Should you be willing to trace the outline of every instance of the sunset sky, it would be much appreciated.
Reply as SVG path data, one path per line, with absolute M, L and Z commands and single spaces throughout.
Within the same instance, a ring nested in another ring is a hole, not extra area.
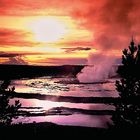
M 52 65 L 75 64 L 86 64 L 89 56 L 93 55 L 93 56 L 99 53 L 104 55 L 105 54 L 118 57 L 121 56 L 121 50 L 129 45 L 132 35 L 138 44 L 140 40 L 140 0 L 0 0 L 0 63 L 11 64 L 18 64 L 41 65 Z

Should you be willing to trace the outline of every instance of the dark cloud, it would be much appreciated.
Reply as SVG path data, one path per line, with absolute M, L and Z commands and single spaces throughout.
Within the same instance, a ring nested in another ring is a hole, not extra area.
M 0 57 L 9 57 L 7 58 L 11 57 L 15 57 L 20 55 L 17 53 L 10 53 L 0 52 Z
M 61 49 L 65 50 L 66 53 L 71 53 L 77 51 L 87 51 L 91 50 L 91 48 L 85 47 L 73 47 L 71 48 L 63 48 Z
M 19 56 L 20 57 L 28 55 L 43 55 L 43 53 L 33 52 L 23 52 L 13 53 L 0 51 L 0 59 L 2 57 L 9 58 L 14 57 L 12 58 Z M 46 54 L 46 53 L 45 52 L 45 54 Z

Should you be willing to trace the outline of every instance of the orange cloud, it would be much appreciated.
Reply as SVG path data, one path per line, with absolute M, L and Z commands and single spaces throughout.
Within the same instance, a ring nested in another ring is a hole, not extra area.
M 21 30 L 12 29 L 0 28 L 0 45 L 4 47 L 5 46 L 20 46 L 25 47 L 23 46 L 28 46 L 30 47 L 39 45 L 41 43 L 35 42 L 28 41 L 24 39 L 25 37 L 31 34 L 31 33 Z
M 47 59 L 43 59 L 39 61 L 38 60 L 36 64 L 41 65 L 82 65 L 87 64 L 87 59 L 85 58 L 51 58 Z
M 120 1 L 116 0 L 98 0 L 100 1 L 92 0 L 85 0 L 87 1 L 75 0 L 72 1 L 68 0 L 40 0 L 36 2 L 34 2 L 34 0 L 23 1 L 25 0 L 13 0 L 15 1 L 7 0 L 0 0 L 1 5 L 0 10 L 0 14 L 3 15 L 22 16 L 22 15 L 26 16 L 37 15 L 46 15 L 50 14 L 55 15 L 68 15 L 72 17 L 79 22 L 80 25 L 84 27 L 93 32 L 93 42 L 96 47 L 103 50 L 107 49 L 118 49 L 122 48 L 127 45 L 132 35 L 138 36 L 137 37 L 138 40 L 140 35 L 139 31 L 140 25 L 139 26 L 140 14 L 140 1 L 138 0 L 124 0 Z
M 51 15 L 60 16 L 66 16 L 71 18 L 75 23 L 76 21 L 76 26 L 70 36 L 68 40 L 63 40 L 62 42 L 56 43 L 56 46 L 59 45 L 59 47 L 67 52 L 71 51 L 72 52 L 76 50 L 88 50 L 84 48 L 89 48 L 98 50 L 104 53 L 120 52 L 123 48 L 127 47 L 132 36 L 138 41 L 140 40 L 140 30 L 139 32 L 140 26 L 140 1 L 138 0 L 97 0 L 71 0 L 73 1 L 67 0 L 41 0 L 37 1 L 31 0 L 26 1 L 24 0 L 13 0 L 15 1 L 7 0 L 0 0 L 0 16 L 2 17 L 6 16 L 7 17 L 26 17 L 35 16 L 33 17 L 42 16 L 48 16 L 46 15 L 53 16 Z M 22 46 L 34 47 L 38 46 L 38 43 L 27 40 L 24 37 L 28 36 L 30 33 L 24 31 L 20 31 L 5 29 L 0 29 L 0 47 L 11 46 Z M 79 32 L 77 31 L 83 29 L 92 34 L 92 38 L 88 39 L 89 35 L 85 36 L 84 35 L 85 32 Z M 75 34 L 83 34 L 82 38 L 75 38 Z M 85 62 L 82 60 L 78 59 L 77 63 Z M 48 44 L 43 48 L 50 48 L 54 46 L 47 46 Z M 50 61 L 50 63 L 54 63 L 57 61 Z M 59 52 L 62 56 L 64 52 L 63 53 Z M 73 63 L 72 60 L 68 62 Z M 9 23 L 5 23 L 8 25 Z M 18 22 L 17 25 L 18 27 Z M 85 40 L 90 40 L 88 41 Z

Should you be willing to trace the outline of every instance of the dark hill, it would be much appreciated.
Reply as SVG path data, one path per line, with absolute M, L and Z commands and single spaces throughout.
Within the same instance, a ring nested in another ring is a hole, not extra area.
M 3 79 L 11 79 L 28 78 L 44 76 L 63 76 L 61 75 L 68 76 L 76 76 L 77 72 L 78 74 L 84 66 L 78 65 L 71 65 L 55 66 L 40 66 L 24 65 L 6 65 L 0 64 L 0 77 L 1 81 Z

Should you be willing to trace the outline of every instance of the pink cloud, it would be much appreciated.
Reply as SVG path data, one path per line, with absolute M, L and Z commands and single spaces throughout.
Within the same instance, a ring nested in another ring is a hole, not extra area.
M 83 21 L 85 22 L 81 22 L 81 27 L 82 26 L 93 32 L 93 44 L 96 48 L 101 50 L 104 51 L 115 50 L 119 50 L 127 46 L 133 34 L 138 41 L 140 38 L 140 31 L 139 33 L 140 24 L 138 24 L 140 21 L 140 7 L 140 1 L 138 0 L 124 0 L 120 1 L 116 0 L 104 0 L 100 1 L 88 0 L 89 4 L 81 3 L 81 7 L 83 7 L 84 8 L 80 8 L 73 11 L 73 16 L 75 19 L 79 19 L 79 21 Z

